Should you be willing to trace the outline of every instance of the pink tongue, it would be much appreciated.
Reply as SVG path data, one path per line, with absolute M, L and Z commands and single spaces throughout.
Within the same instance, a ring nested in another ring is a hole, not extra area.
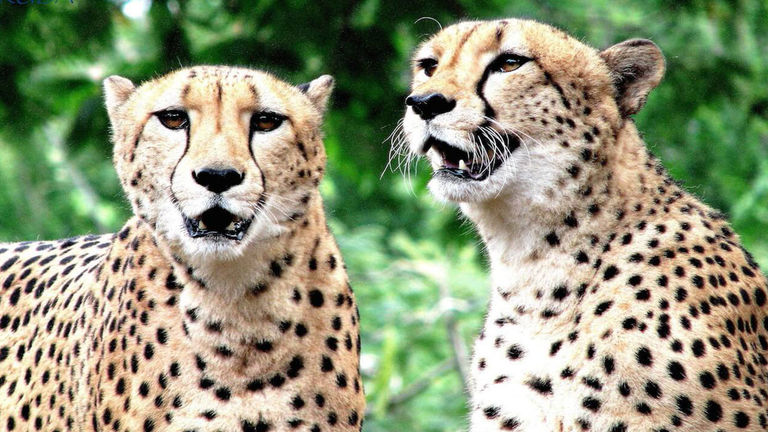
M 458 169 L 458 164 L 455 164 L 445 159 L 443 161 L 443 165 L 448 168 L 451 168 Z
M 475 171 L 471 169 L 468 171 L 470 176 L 471 177 L 474 179 L 477 179 L 481 177 L 483 174 L 483 172 L 473 172 Z

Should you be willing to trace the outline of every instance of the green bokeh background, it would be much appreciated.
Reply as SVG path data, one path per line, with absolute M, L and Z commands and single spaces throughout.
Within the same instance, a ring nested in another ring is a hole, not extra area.
M 100 80 L 113 73 L 140 81 L 192 64 L 230 64 L 264 68 L 289 81 L 300 84 L 326 72 L 335 75 L 338 84 L 326 123 L 326 144 L 329 156 L 328 176 L 321 187 L 332 226 L 344 254 L 361 309 L 364 379 L 369 402 L 365 431 L 460 431 L 466 426 L 466 397 L 461 375 L 472 338 L 479 329 L 487 297 L 485 261 L 472 227 L 458 219 L 454 208 L 435 204 L 424 190 L 429 171 L 423 166 L 408 179 L 386 169 L 390 134 L 402 113 L 409 79 L 408 57 L 415 44 L 439 29 L 434 19 L 445 25 L 469 18 L 528 17 L 557 25 L 593 46 L 604 47 L 631 37 L 652 38 L 667 55 L 668 74 L 636 119 L 648 144 L 677 178 L 706 202 L 728 214 L 747 247 L 764 267 L 768 262 L 768 0 L 618 1 L 614 0 L 536 1 L 525 0 L 359 1 L 156 1 L 34 0 L 25 5 L 14 4 L 25 0 L 6 0 L 0 6 L 0 238 L 4 241 L 56 238 L 117 230 L 130 214 L 112 167 L 107 118 L 101 101 Z

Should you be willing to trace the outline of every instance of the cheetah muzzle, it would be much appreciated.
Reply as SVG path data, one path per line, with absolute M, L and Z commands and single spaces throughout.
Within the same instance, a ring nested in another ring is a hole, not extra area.
M 462 180 L 482 181 L 494 174 L 504 161 L 500 154 L 499 145 L 509 154 L 520 146 L 519 138 L 511 134 L 504 134 L 490 135 L 486 132 L 482 132 L 478 130 L 472 134 L 473 149 L 468 152 L 432 136 L 427 139 L 422 147 L 422 152 L 426 153 L 431 149 L 438 153 L 442 162 L 440 167 L 434 171 L 433 176 L 441 176 L 447 178 L 454 178 Z
M 206 237 L 214 239 L 221 239 L 242 240 L 245 234 L 252 222 L 253 218 L 244 219 L 233 214 L 219 206 L 214 206 L 195 218 L 184 216 L 184 223 L 188 233 L 192 238 Z

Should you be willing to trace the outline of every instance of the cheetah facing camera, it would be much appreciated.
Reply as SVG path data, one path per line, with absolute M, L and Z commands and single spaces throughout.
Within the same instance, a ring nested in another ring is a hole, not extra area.
M 475 345 L 472 366 L 471 430 L 476 431 L 707 431 L 768 430 L 768 313 L 765 278 L 722 216 L 680 188 L 646 149 L 631 118 L 663 76 L 664 60 L 657 46 L 646 40 L 629 40 L 599 52 L 549 26 L 530 21 L 506 20 L 487 22 L 464 22 L 445 29 L 424 43 L 415 54 L 412 89 L 404 121 L 404 137 L 412 155 L 425 155 L 434 169 L 429 188 L 438 199 L 456 202 L 476 225 L 488 250 L 491 266 L 492 295 L 485 325 Z
M 0 245 L 0 427 L 10 430 L 83 431 L 359 431 L 362 426 L 364 399 L 358 368 L 358 314 L 337 246 L 326 225 L 318 187 L 326 161 L 319 128 L 333 81 L 328 75 L 296 88 L 256 70 L 206 66 L 181 70 L 135 88 L 129 80 L 115 76 L 105 79 L 106 104 L 113 128 L 114 158 L 119 177 L 136 214 L 117 234 Z

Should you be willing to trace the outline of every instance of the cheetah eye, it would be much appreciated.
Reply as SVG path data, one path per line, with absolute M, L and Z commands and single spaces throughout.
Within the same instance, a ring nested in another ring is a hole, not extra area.
M 427 77 L 431 77 L 433 75 L 438 63 L 437 60 L 430 58 L 424 58 L 426 59 L 421 59 L 416 62 L 418 68 L 422 69 Z
M 505 73 L 514 71 L 520 68 L 524 64 L 532 59 L 514 54 L 502 54 L 493 61 L 489 67 L 490 67 L 491 72 L 498 72 Z
M 169 110 L 165 111 L 161 111 L 156 113 L 155 114 L 162 125 L 169 129 L 174 130 L 182 129 L 187 127 L 189 123 L 189 119 L 187 114 L 183 111 L 179 110 Z
M 282 124 L 285 119 L 285 117 L 279 114 L 266 112 L 260 112 L 253 115 L 251 119 L 251 127 L 252 131 L 267 132 L 277 129 Z

